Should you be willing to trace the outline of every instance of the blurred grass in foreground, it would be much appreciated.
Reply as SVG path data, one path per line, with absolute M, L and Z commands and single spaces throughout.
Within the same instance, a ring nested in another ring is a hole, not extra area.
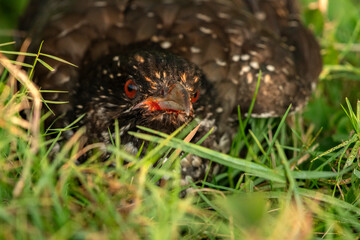
M 360 147 L 360 104 L 357 100 L 359 89 L 359 53 L 357 49 L 359 42 L 359 3 L 351 0 L 330 1 L 327 12 L 322 12 L 314 5 L 304 0 L 304 21 L 315 30 L 323 48 L 324 68 L 318 87 L 304 114 L 297 114 L 279 119 L 252 119 L 239 121 L 239 132 L 229 156 L 181 140 L 190 129 L 185 129 L 176 135 L 168 135 L 149 130 L 152 134 L 132 133 L 138 137 L 154 142 L 154 147 L 143 159 L 127 154 L 116 139 L 108 149 L 113 153 L 109 161 L 99 163 L 97 152 L 83 165 L 74 164 L 81 150 L 79 142 L 83 129 L 79 130 L 61 149 L 54 159 L 50 161 L 50 151 L 61 137 L 63 130 L 56 130 L 57 138 L 46 140 L 42 117 L 37 131 L 33 119 L 27 121 L 20 117 L 20 110 L 31 109 L 28 99 L 34 95 L 29 84 L 14 94 L 10 73 L 0 67 L 0 239 L 228 239 L 359 239 L 360 225 L 359 189 L 360 179 L 359 151 Z M 193 184 L 185 200 L 178 197 L 181 191 L 178 158 L 174 156 L 172 163 L 155 169 L 150 166 L 170 150 L 171 146 L 204 157 L 229 167 L 227 171 L 217 176 L 209 183 Z M 167 180 L 159 187 L 156 183 L 159 176 L 166 176 Z M 129 164 L 123 165 L 125 159 Z M 19 76 L 16 70 L 13 75 Z

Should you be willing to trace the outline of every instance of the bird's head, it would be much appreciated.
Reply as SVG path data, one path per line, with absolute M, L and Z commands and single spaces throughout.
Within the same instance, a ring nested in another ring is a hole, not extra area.
M 97 139 L 106 134 L 112 127 L 115 119 L 118 121 L 121 135 L 128 130 L 133 130 L 139 125 L 169 133 L 195 117 L 197 104 L 201 94 L 200 86 L 202 81 L 203 75 L 197 66 L 182 58 L 169 53 L 156 51 L 132 51 L 126 54 L 109 56 L 100 60 L 94 68 L 85 68 L 82 77 L 81 89 L 77 100 L 82 112 L 88 113 L 83 123 L 89 127 L 88 131 L 101 132 L 96 134 Z

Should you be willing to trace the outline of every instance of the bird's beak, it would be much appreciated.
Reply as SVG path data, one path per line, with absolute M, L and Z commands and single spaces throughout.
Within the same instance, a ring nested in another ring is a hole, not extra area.
M 141 108 L 145 108 L 149 111 L 162 111 L 173 112 L 177 113 L 182 112 L 188 116 L 192 114 L 192 106 L 189 94 L 187 90 L 179 83 L 175 83 L 165 95 L 164 97 L 150 97 L 144 100 L 135 106 L 134 109 Z

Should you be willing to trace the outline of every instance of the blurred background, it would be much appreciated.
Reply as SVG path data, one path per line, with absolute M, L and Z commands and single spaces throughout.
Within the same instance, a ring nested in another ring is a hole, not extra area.
M 14 36 L 18 36 L 20 34 L 13 30 L 16 29 L 17 23 L 18 25 L 18 20 L 21 15 L 22 12 L 25 8 L 27 6 L 28 0 L 0 0 L 0 43 L 8 42 L 13 40 Z

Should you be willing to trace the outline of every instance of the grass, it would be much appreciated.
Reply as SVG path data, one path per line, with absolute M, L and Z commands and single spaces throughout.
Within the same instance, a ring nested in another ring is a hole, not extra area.
M 18 112 L 29 108 L 28 99 L 38 97 L 32 88 L 31 82 L 24 80 L 17 70 L 10 67 L 6 70 L 0 67 L 1 74 L 0 79 L 0 239 L 258 239 L 360 239 L 360 223 L 360 164 L 359 159 L 360 139 L 359 64 L 359 3 L 349 0 L 330 0 L 326 12 L 322 12 L 307 0 L 303 0 L 304 22 L 316 32 L 323 49 L 324 68 L 317 89 L 304 112 L 278 119 L 240 119 L 238 135 L 228 156 L 182 140 L 197 124 L 170 135 L 145 129 L 148 133 L 131 133 L 139 138 L 153 142 L 154 146 L 143 159 L 127 154 L 120 145 L 118 139 L 114 139 L 114 146 L 109 146 L 112 155 L 108 162 L 98 162 L 96 150 L 88 161 L 81 165 L 75 164 L 81 149 L 78 142 L 84 129 L 80 129 L 61 149 L 52 162 L 49 157 L 50 151 L 61 137 L 62 131 L 57 131 L 58 137 L 48 141 L 43 126 L 44 115 L 38 122 L 23 120 Z M 152 163 L 168 153 L 171 147 L 209 159 L 229 168 L 209 182 L 191 186 L 187 198 L 178 198 L 181 190 L 178 155 L 172 154 L 169 163 L 160 168 L 152 168 Z M 10 77 L 15 75 L 25 87 L 15 92 Z M 167 176 L 160 188 L 156 183 L 160 176 Z M 41 53 L 32 56 L 41 58 Z M 120 164 L 128 160 L 128 165 Z

